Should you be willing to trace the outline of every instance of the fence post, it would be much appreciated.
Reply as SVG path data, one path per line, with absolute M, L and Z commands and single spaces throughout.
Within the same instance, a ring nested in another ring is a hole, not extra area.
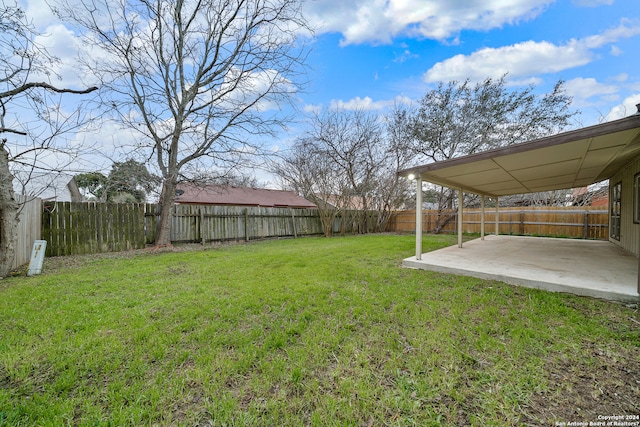
M 199 228 L 201 240 L 202 245 L 205 245 L 205 241 L 204 224 L 204 213 L 202 207 L 199 208 L 200 220 Z
M 248 208 L 245 208 L 244 211 L 244 223 L 245 241 L 248 242 L 249 240 L 249 236 L 248 229 L 249 231 L 248 222 Z
M 430 233 L 432 232 L 431 217 L 431 213 L 429 212 L 425 212 L 423 215 L 423 219 L 426 215 L 426 230 L 429 234 Z
M 588 219 L 589 211 L 587 210 L 585 210 L 584 215 L 584 220 L 583 235 L 583 239 L 587 239 L 588 231 Z
M 431 233 L 432 231 L 431 219 L 431 215 L 432 214 L 423 212 L 422 218 L 423 222 L 426 215 L 426 225 L 425 223 L 426 228 L 424 229 L 427 233 Z
M 519 229 L 519 234 L 524 236 L 525 232 L 524 216 L 525 217 L 524 211 L 520 211 L 520 217 L 519 222 L 520 220 Z
M 456 235 L 458 232 L 458 214 L 457 212 L 453 214 L 454 220 L 454 233 L 452 234 Z
M 291 210 L 292 226 L 294 238 L 297 238 L 297 234 L 295 220 L 295 216 L 294 209 L 292 208 L 290 208 Z

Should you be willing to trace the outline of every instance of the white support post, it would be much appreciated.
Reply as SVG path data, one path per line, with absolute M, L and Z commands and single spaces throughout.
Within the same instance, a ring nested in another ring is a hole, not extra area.
M 481 240 L 484 240 L 485 234 L 485 197 L 483 194 L 481 197 Z
M 495 209 L 495 235 L 498 236 L 499 234 L 499 199 L 497 196 L 495 199 L 496 206 Z
M 463 219 L 463 191 L 461 187 L 458 191 L 458 243 L 458 247 L 461 248 L 463 247 L 462 237 Z
M 418 175 L 416 178 L 416 225 L 415 229 L 416 235 L 416 260 L 421 260 L 422 250 L 422 181 L 421 176 Z

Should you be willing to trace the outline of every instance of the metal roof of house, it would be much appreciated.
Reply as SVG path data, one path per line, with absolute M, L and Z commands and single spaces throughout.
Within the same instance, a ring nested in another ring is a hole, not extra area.
M 74 176 L 65 174 L 45 171 L 16 170 L 12 172 L 15 178 L 13 182 L 14 191 L 19 194 L 24 194 L 47 200 L 51 200 L 61 202 L 76 202 L 83 199 Z
M 299 208 L 316 208 L 316 205 L 302 197 L 291 191 L 264 189 L 259 189 L 243 187 L 220 186 L 212 185 L 206 186 L 187 184 L 178 184 L 177 190 L 178 194 L 176 198 L 176 203 L 187 204 L 206 204 L 236 206 L 284 207 Z
M 640 154 L 640 103 L 638 113 L 622 119 L 559 134 L 524 143 L 434 163 L 427 164 L 406 169 L 399 172 L 400 176 L 419 175 L 426 181 L 452 188 L 460 188 L 464 191 L 493 197 L 534 192 L 573 188 L 585 186 L 608 179 Z

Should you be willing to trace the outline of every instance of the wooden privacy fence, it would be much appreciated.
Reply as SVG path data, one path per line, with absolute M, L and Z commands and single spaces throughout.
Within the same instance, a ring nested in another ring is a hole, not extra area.
M 112 204 L 88 202 L 51 202 L 45 204 L 42 211 L 42 239 L 48 240 L 46 256 L 58 256 L 120 251 L 143 248 L 148 244 L 154 244 L 156 236 L 156 226 L 159 214 L 157 205 L 149 204 Z M 247 207 L 198 205 L 175 205 L 173 211 L 171 241 L 175 243 L 201 243 L 213 241 L 248 240 L 278 237 L 293 237 L 322 234 L 322 229 L 317 210 L 307 209 Z
M 608 211 L 592 207 L 535 207 L 519 208 L 500 208 L 498 215 L 500 234 L 506 234 L 567 237 L 589 239 L 608 239 L 609 222 L 608 217 Z M 439 232 L 452 233 L 457 232 L 457 210 L 444 210 L 439 214 L 437 210 L 423 210 L 422 224 L 424 232 L 434 232 L 437 224 L 444 224 Z M 415 210 L 394 212 L 389 222 L 388 231 L 405 232 L 415 231 Z M 480 233 L 481 223 L 481 209 L 465 209 L 463 213 L 463 233 Z M 495 232 L 495 208 L 485 208 L 485 233 L 490 234 Z
M 26 229 L 19 232 L 20 236 L 28 242 L 16 264 L 27 262 L 34 239 L 41 238 L 47 241 L 46 256 L 56 256 L 120 251 L 143 248 L 155 242 L 158 207 L 152 204 L 113 204 L 86 202 L 43 202 L 41 211 L 39 201 L 36 208 L 23 209 L 39 222 L 38 212 L 42 212 L 42 236 L 28 236 L 39 228 L 24 221 Z M 175 205 L 173 211 L 171 241 L 177 243 L 202 243 L 214 241 L 244 241 L 268 238 L 319 235 L 323 232 L 318 210 L 306 209 L 196 205 Z M 606 239 L 608 235 L 608 216 L 606 211 L 589 208 L 501 208 L 499 212 L 500 234 L 545 235 L 596 239 Z M 333 233 L 338 234 L 366 232 L 360 228 L 362 223 L 357 220 L 361 212 L 345 212 L 334 221 Z M 415 228 L 415 211 L 394 212 L 389 222 L 388 231 L 399 232 L 413 232 Z M 463 232 L 480 233 L 480 210 L 465 210 L 463 217 Z M 437 211 L 423 211 L 423 231 L 433 232 L 438 216 Z M 441 213 L 447 220 L 441 232 L 456 232 L 457 223 L 455 210 Z M 486 233 L 494 233 L 495 211 L 488 208 L 485 213 Z M 366 223 L 373 226 L 376 218 L 373 212 Z
M 201 205 L 176 205 L 174 208 L 171 235 L 172 242 L 199 242 L 204 243 L 209 241 L 250 240 L 277 237 L 295 237 L 322 234 L 322 228 L 320 223 L 317 209 L 272 208 L 260 207 L 221 206 Z
M 16 201 L 20 204 L 19 221 L 17 228 L 17 239 L 15 249 L 15 255 L 12 268 L 17 268 L 29 262 L 34 241 L 41 239 L 41 229 L 42 199 L 31 197 L 14 194 Z
M 43 206 L 42 225 L 42 239 L 47 241 L 46 256 L 57 256 L 122 251 L 146 247 L 145 230 L 147 225 L 145 214 L 148 209 L 153 209 L 154 205 L 150 205 L 142 203 L 126 204 L 113 204 L 89 202 L 44 202 Z

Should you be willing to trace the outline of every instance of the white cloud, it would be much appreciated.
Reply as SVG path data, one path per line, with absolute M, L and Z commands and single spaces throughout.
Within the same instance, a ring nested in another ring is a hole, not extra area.
M 623 38 L 628 38 L 640 34 L 640 24 L 624 19 L 618 27 L 606 31 L 601 34 L 579 39 L 571 40 L 563 45 L 558 45 L 545 41 L 540 42 L 528 41 L 498 48 L 483 48 L 469 55 L 458 55 L 436 64 L 424 74 L 423 79 L 427 82 L 470 79 L 474 81 L 480 81 L 487 77 L 499 77 L 507 73 L 510 79 L 557 72 L 568 69 L 588 64 L 595 56 L 594 50 Z
M 593 78 L 576 78 L 566 82 L 565 87 L 566 93 L 574 98 L 573 106 L 583 107 L 589 105 L 588 99 L 595 97 L 604 97 L 609 100 L 614 97 L 619 93 L 619 87 L 611 85 L 606 85 L 598 82 Z
M 37 36 L 35 42 L 45 47 L 48 52 L 59 60 L 54 66 L 53 71 L 60 76 L 61 80 L 54 83 L 57 86 L 77 88 L 86 86 L 88 85 L 82 83 L 83 77 L 78 72 L 78 66 L 77 59 L 80 46 L 80 40 L 76 37 L 74 33 L 61 24 L 55 24 L 47 28 L 41 35 Z
M 380 110 L 384 109 L 387 105 L 385 101 L 374 101 L 368 96 L 364 98 L 357 97 L 347 101 L 337 100 L 331 100 L 331 109 L 357 110 L 359 109 L 372 111 L 373 110 Z
M 618 92 L 618 86 L 606 85 L 598 82 L 593 78 L 576 78 L 565 82 L 565 88 L 568 94 L 575 97 L 579 97 L 584 99 L 600 95 L 610 95 Z
M 610 54 L 613 56 L 619 56 L 623 54 L 623 50 L 618 47 L 614 45 L 612 45 L 610 50 Z
M 24 0 L 23 5 L 25 9 L 26 15 L 33 24 L 38 32 L 44 30 L 53 23 L 59 22 L 57 18 L 53 15 L 49 6 L 45 0 Z
M 522 0 L 500 1 L 469 0 L 465 1 L 417 0 L 357 0 L 353 1 L 335 0 L 307 2 L 306 14 L 318 29 L 318 33 L 337 32 L 343 35 L 342 45 L 366 43 L 383 44 L 391 43 L 393 38 L 400 35 L 441 40 L 456 38 L 459 32 L 466 29 L 479 30 L 487 30 L 533 18 L 542 12 L 544 8 L 555 0 Z
M 398 55 L 394 58 L 393 62 L 399 63 L 403 63 L 411 59 L 415 59 L 420 57 L 418 56 L 420 55 L 414 54 L 408 49 L 406 49 L 401 53 L 403 54 Z
M 565 69 L 584 65 L 590 62 L 593 54 L 587 49 L 575 42 L 571 42 L 564 46 L 557 46 L 548 42 L 538 42 L 528 41 L 514 45 L 497 48 L 484 48 L 469 55 L 457 55 L 444 61 L 437 63 L 422 76 L 426 82 L 434 82 L 446 80 L 464 80 L 468 78 L 474 81 L 479 81 L 489 77 L 500 77 L 508 72 L 510 78 L 557 72 Z
M 374 101 L 368 96 L 364 98 L 356 97 L 348 101 L 336 100 L 332 100 L 330 108 L 335 109 L 356 110 L 379 111 L 385 110 L 391 108 L 395 105 L 407 105 L 412 103 L 413 101 L 407 97 L 402 96 L 398 96 L 393 99 L 389 100 Z
M 606 117 L 606 121 L 614 120 L 626 117 L 635 113 L 638 111 L 637 104 L 640 104 L 640 93 L 637 93 L 628 97 L 620 104 L 612 108 Z
M 396 105 L 409 105 L 413 103 L 413 100 L 405 96 L 398 96 L 389 100 L 374 101 L 371 97 L 367 96 L 363 98 L 359 97 L 359 96 L 346 101 L 342 100 L 332 100 L 329 106 L 330 109 L 357 110 L 376 111 L 381 111 L 389 109 Z M 320 105 L 304 105 L 304 112 L 316 113 L 321 111 L 325 106 Z
M 622 73 L 618 75 L 613 77 L 612 76 L 612 80 L 619 82 L 623 82 L 627 81 L 629 77 L 627 73 Z
M 608 44 L 613 43 L 621 39 L 633 37 L 640 34 L 640 20 L 622 19 L 620 25 L 606 31 L 601 34 L 590 36 L 580 40 L 581 44 L 590 49 L 599 48 Z
M 307 113 L 320 113 L 322 110 L 322 106 L 320 105 L 307 104 L 303 107 L 303 111 Z

